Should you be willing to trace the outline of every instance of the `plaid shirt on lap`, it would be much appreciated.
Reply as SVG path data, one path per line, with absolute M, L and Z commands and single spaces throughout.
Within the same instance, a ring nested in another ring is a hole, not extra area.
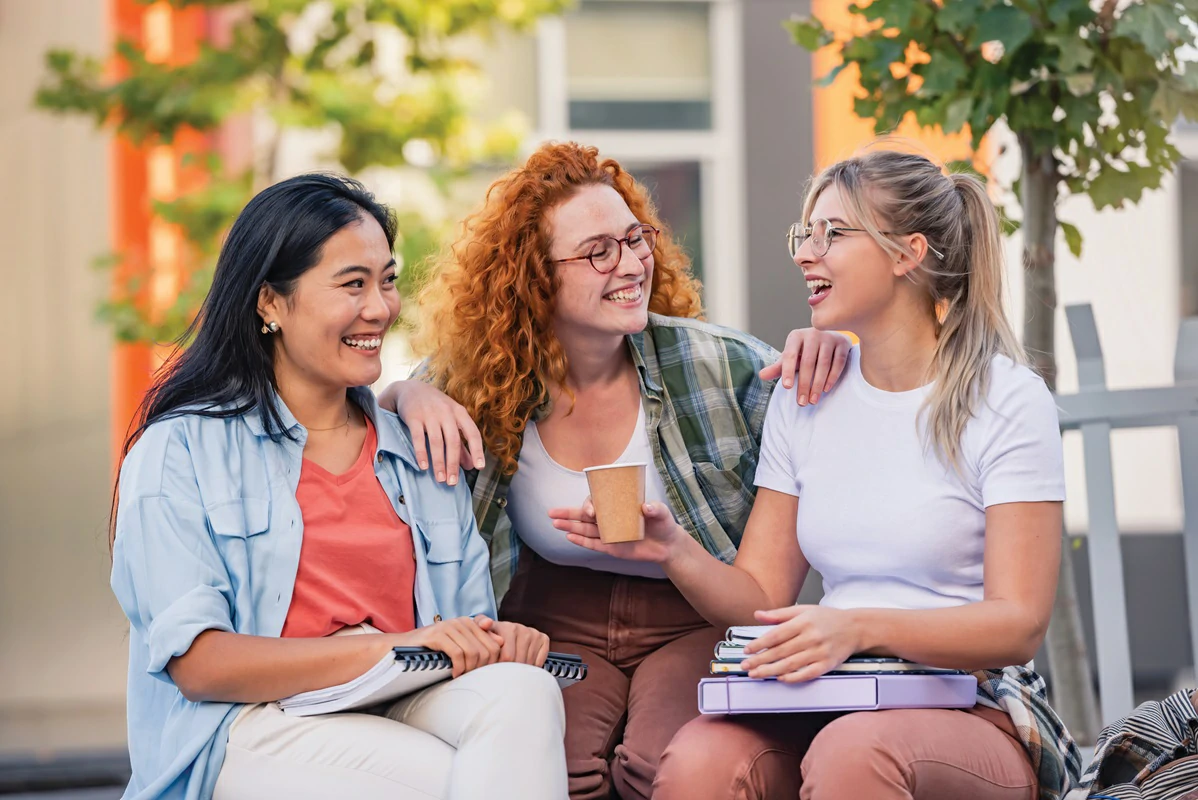
M 695 320 L 650 314 L 646 331 L 626 338 L 638 372 L 654 464 L 663 478 L 672 512 L 681 525 L 713 555 L 731 564 L 755 498 L 754 479 L 766 411 L 774 384 L 760 380 L 757 371 L 777 360 L 778 353 L 763 342 L 741 332 Z M 510 476 L 501 475 L 489 454 L 484 469 L 467 474 L 473 488 L 474 509 L 482 536 L 490 546 L 492 575 L 497 601 L 506 593 L 518 563 L 521 543 L 506 511 Z M 540 419 L 550 412 L 546 405 L 533 416 Z

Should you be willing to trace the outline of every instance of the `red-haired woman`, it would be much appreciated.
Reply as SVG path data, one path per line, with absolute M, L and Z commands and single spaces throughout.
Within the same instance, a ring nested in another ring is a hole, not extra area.
M 684 528 L 714 556 L 731 563 L 752 505 L 761 432 L 773 382 L 784 371 L 773 348 L 743 333 L 702 322 L 699 289 L 686 256 L 660 221 L 646 190 L 613 160 L 600 158 L 595 148 L 563 143 L 543 145 L 522 167 L 497 180 L 421 295 L 422 321 L 416 348 L 428 356 L 422 376 L 441 391 L 414 381 L 388 388 L 382 402 L 394 403 L 419 443 L 428 435 L 437 476 L 456 481 L 460 430 L 467 435 L 476 517 L 491 550 L 492 576 L 503 616 L 548 633 L 554 649 L 582 654 L 590 665 L 588 680 L 564 692 L 571 798 L 649 797 L 660 755 L 676 731 L 697 715 L 694 690 L 720 637 L 657 567 L 595 554 L 570 544 L 547 516 L 548 508 L 581 504 L 588 493 L 583 468 L 617 462 L 650 462 L 647 497 L 667 505 Z M 814 402 L 838 378 L 850 341 L 837 333 L 792 333 L 784 360 L 788 387 L 800 357 L 799 393 Z

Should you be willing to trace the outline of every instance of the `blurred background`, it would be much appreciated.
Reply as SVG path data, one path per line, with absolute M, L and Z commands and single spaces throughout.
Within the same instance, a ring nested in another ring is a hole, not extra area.
M 107 517 L 119 443 L 150 375 L 188 319 L 224 226 L 255 189 L 304 170 L 337 168 L 357 175 L 400 211 L 405 288 L 409 296 L 427 257 L 481 198 L 488 182 L 546 139 L 576 139 L 620 160 L 645 183 L 703 279 L 709 320 L 749 331 L 779 348 L 789 330 L 808 324 L 805 285 L 785 252 L 784 232 L 799 217 L 803 183 L 814 172 L 872 139 L 873 125 L 854 116 L 855 83 L 847 78 L 817 89 L 832 55 L 808 53 L 782 23 L 813 12 L 830 25 L 849 16 L 848 0 L 621 0 L 383 3 L 391 17 L 366 20 L 366 3 L 283 0 L 191 3 L 124 0 L 0 0 L 0 243 L 0 597 L 0 792 L 56 785 L 52 776 L 73 774 L 74 785 L 103 784 L 123 762 L 127 625 L 108 588 Z M 1056 254 L 1058 392 L 1077 390 L 1076 365 L 1061 309 L 1072 302 L 1093 304 L 1111 388 L 1171 385 L 1178 323 L 1198 306 L 1198 128 L 1179 121 L 1170 131 L 1181 161 L 1134 205 L 1098 212 L 1084 195 L 1065 200 L 1059 210 L 1085 239 L 1080 258 L 1061 245 Z M 1183 515 L 1176 431 L 1166 428 L 1115 432 L 1112 438 L 1116 506 L 1124 551 L 1137 696 L 1158 696 L 1193 679 L 1181 554 Z M 967 135 L 902 129 L 942 160 L 964 159 L 1009 182 L 1018 172 L 1019 150 L 1000 121 L 977 148 Z M 1067 531 L 1079 540 L 1072 557 L 1085 564 L 1086 492 L 1078 434 L 1067 434 Z M 1023 318 L 1022 238 L 1009 237 L 1011 313 Z M 401 333 L 389 339 L 383 382 L 406 376 L 412 358 Z M 1088 577 L 1078 574 L 1083 621 L 1092 642 Z M 110 89 L 120 79 L 140 79 L 135 92 Z

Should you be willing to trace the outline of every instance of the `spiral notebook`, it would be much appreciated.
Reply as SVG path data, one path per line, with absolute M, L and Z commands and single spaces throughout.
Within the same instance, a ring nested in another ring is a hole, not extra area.
M 287 714 L 293 716 L 309 716 L 361 709 L 396 699 L 452 677 L 452 662 L 445 653 L 424 648 L 397 647 L 369 670 L 351 681 L 335 686 L 298 694 L 278 701 L 280 708 Z M 585 679 L 588 667 L 577 655 L 550 652 L 543 668 L 556 678 L 560 686 L 564 688 Z
M 775 626 L 734 626 L 727 630 L 725 640 L 716 645 L 714 653 L 715 659 L 710 662 L 711 675 L 730 676 L 744 676 L 748 674 L 740 665 L 748 656 L 744 650 L 748 643 L 768 633 Z M 826 674 L 833 675 L 856 674 L 877 674 L 942 675 L 965 674 L 958 670 L 935 667 L 898 658 L 863 655 L 858 654 L 850 657 L 843 663 Z

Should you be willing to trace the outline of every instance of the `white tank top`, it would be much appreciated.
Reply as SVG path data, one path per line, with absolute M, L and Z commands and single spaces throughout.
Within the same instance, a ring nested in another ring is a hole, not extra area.
M 569 469 L 555 462 L 545 448 L 534 421 L 529 420 L 525 432 L 517 469 L 509 488 L 507 511 L 514 527 L 523 542 L 546 560 L 559 565 L 576 566 L 621 574 L 657 578 L 665 578 L 663 570 L 656 564 L 625 560 L 593 552 L 570 542 L 564 533 L 553 526 L 546 512 L 553 507 L 579 507 L 590 493 L 584 472 Z M 651 466 L 646 471 L 646 500 L 661 502 L 669 506 L 664 485 L 656 468 L 648 436 L 645 413 L 642 404 L 631 439 L 624 451 L 613 463 L 645 462 Z

